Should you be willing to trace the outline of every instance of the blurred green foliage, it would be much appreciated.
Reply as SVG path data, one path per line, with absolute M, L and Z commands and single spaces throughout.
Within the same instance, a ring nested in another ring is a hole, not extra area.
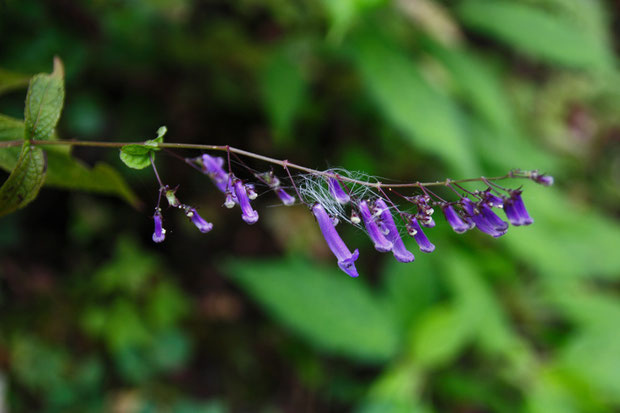
M 440 221 L 428 234 L 438 249 L 406 266 L 374 251 L 363 234 L 343 228 L 346 243 L 360 249 L 360 279 L 349 279 L 337 269 L 309 213 L 302 208 L 266 208 L 270 201 L 261 200 L 261 224 L 249 228 L 226 211 L 205 177 L 158 153 L 161 173 L 216 226 L 206 237 L 196 233 L 180 216 L 167 215 L 168 236 L 164 245 L 152 245 L 149 214 L 158 194 L 150 172 L 125 169 L 115 150 L 48 150 L 47 185 L 118 197 L 43 189 L 28 207 L 0 219 L 0 411 L 225 412 L 231 411 L 482 412 L 611 412 L 620 409 L 620 253 L 620 140 L 620 91 L 616 52 L 619 14 L 616 3 L 599 0 L 394 0 L 190 2 L 162 0 L 119 2 L 5 0 L 0 8 L 0 140 L 23 139 L 25 86 L 32 75 L 49 71 L 53 55 L 61 56 L 65 67 L 65 106 L 54 135 L 49 129 L 43 137 L 144 141 L 163 123 L 170 129 L 167 141 L 234 145 L 318 168 L 337 165 L 395 179 L 420 180 L 502 174 L 511 168 L 540 169 L 557 177 L 554 189 L 525 183 L 524 200 L 536 222 L 496 240 L 474 233 L 455 235 Z M 4 181 L 17 164 L 20 148 L 0 149 Z M 147 207 L 138 212 L 122 200 L 137 206 L 139 196 Z

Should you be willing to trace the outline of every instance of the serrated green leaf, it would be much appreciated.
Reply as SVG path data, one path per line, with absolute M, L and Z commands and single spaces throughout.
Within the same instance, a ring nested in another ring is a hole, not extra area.
M 26 99 L 25 114 L 25 139 L 46 140 L 52 139 L 54 131 L 62 110 L 64 99 L 64 71 L 62 63 L 59 58 L 54 58 L 54 71 L 50 74 L 40 74 L 36 75 L 31 79 Z
M 47 152 L 48 170 L 47 177 L 45 185 L 55 187 L 74 190 L 79 190 L 117 196 L 123 199 L 135 207 L 140 206 L 140 200 L 126 182 L 122 175 L 113 167 L 105 163 L 100 162 L 91 167 L 76 159 L 67 154 L 50 151 Z
M 227 262 L 225 268 L 232 278 L 280 322 L 323 350 L 355 359 L 372 362 L 387 360 L 395 354 L 398 348 L 398 336 L 397 331 L 388 311 L 360 280 L 350 278 L 335 268 L 320 267 L 304 260 L 291 258 L 287 260 L 237 260 Z
M 136 195 L 127 184 L 122 176 L 116 169 L 105 163 L 98 163 L 92 168 L 72 156 L 63 148 L 50 147 L 46 152 L 47 158 L 47 170 L 44 185 L 61 188 L 87 191 L 118 196 L 137 207 L 140 202 Z M 24 123 L 8 116 L 0 115 L 0 141 L 18 140 L 24 137 Z M 1 148 L 0 153 L 0 168 L 10 172 L 16 167 L 20 154 L 20 148 L 15 147 L 11 148 Z
M 572 22 L 557 14 L 551 14 L 533 6 L 513 1 L 468 0 L 462 3 L 458 9 L 459 14 L 466 25 L 474 29 L 488 34 L 511 45 L 521 51 L 533 57 L 550 63 L 585 68 L 610 68 L 613 63 L 613 55 L 605 43 L 598 38 L 590 35 Z
M 22 140 L 24 135 L 24 126 L 22 121 L 0 114 L 0 141 L 5 141 Z M 0 167 L 10 173 L 15 168 L 21 152 L 21 147 L 11 147 L 9 148 L 4 148 L 0 149 Z
M 373 33 L 366 33 L 358 36 L 354 49 L 356 62 L 364 84 L 388 122 L 401 131 L 406 139 L 413 147 L 427 151 L 441 159 L 458 174 L 465 176 L 477 175 L 478 170 L 477 161 L 471 148 L 469 136 L 464 133 L 463 116 L 458 107 L 446 96 L 434 88 L 424 79 L 414 61 L 409 58 L 405 52 L 389 41 Z
M 29 143 L 25 142 L 22 148 L 20 156 L 16 165 L 9 177 L 0 188 L 0 216 L 10 213 L 26 205 L 35 199 L 45 179 L 46 165 L 45 153 L 40 148 L 32 147 Z
M 18 73 L 13 72 L 2 69 L 0 69 L 0 94 L 27 86 L 30 78 L 30 76 L 25 75 Z

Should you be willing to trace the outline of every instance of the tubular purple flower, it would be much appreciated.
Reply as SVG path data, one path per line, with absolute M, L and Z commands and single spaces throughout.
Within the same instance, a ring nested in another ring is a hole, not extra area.
M 352 277 L 357 277 L 358 273 L 354 263 L 359 256 L 359 251 L 356 249 L 352 254 L 338 234 L 332 223 L 332 221 L 322 205 L 317 203 L 312 207 L 312 211 L 316 218 L 322 233 L 330 249 L 337 259 L 340 269 Z
M 232 177 L 223 169 L 224 159 L 220 157 L 213 157 L 207 154 L 202 154 L 202 166 L 203 173 L 207 174 L 212 180 L 216 186 L 221 192 L 226 193 L 230 189 L 232 182 Z
M 554 184 L 554 180 L 553 176 L 548 175 L 544 174 L 540 174 L 536 171 L 534 171 L 531 175 L 531 179 L 540 184 L 541 184 L 545 186 L 551 186 Z
M 275 191 L 277 195 L 284 205 L 289 206 L 293 205 L 295 202 L 295 197 L 294 197 L 286 192 L 285 190 L 281 188 L 277 188 Z
M 328 180 L 328 184 L 329 190 L 331 194 L 337 201 L 342 204 L 347 204 L 350 200 L 350 196 L 345 192 L 340 183 L 336 178 L 330 177 Z
M 392 251 L 395 258 L 400 262 L 406 263 L 414 261 L 415 258 L 413 254 L 406 249 L 394 221 L 390 210 L 382 199 L 378 199 L 375 204 L 379 208 L 382 210 L 381 214 L 381 218 L 383 225 L 387 230 L 387 239 L 393 244 Z
M 259 218 L 258 212 L 254 210 L 251 206 L 250 201 L 247 194 L 246 189 L 241 180 L 237 179 L 233 184 L 237 200 L 241 208 L 242 212 L 242 219 L 248 224 L 253 224 L 257 222 Z
M 513 195 L 513 203 L 518 212 L 521 217 L 521 225 L 531 225 L 534 221 L 529 214 L 527 210 L 521 197 L 520 191 L 516 191 Z
M 206 233 L 212 230 L 213 224 L 208 222 L 201 217 L 197 212 L 195 208 L 190 207 L 186 207 L 185 214 L 199 230 L 199 232 Z
M 461 218 L 456 212 L 453 206 L 449 204 L 442 206 L 443 211 L 447 221 L 454 231 L 458 233 L 463 233 L 472 228 L 474 226 L 464 222 Z
M 153 217 L 155 226 L 154 232 L 152 236 L 153 241 L 157 243 L 164 241 L 165 237 L 166 230 L 162 227 L 163 218 L 161 213 L 161 209 L 159 207 L 155 209 L 155 213 Z
M 506 232 L 506 230 L 498 231 L 481 213 L 477 205 L 472 202 L 469 198 L 463 198 L 460 202 L 468 216 L 473 222 L 478 229 L 483 232 L 494 237 L 498 237 L 504 235 Z
M 367 202 L 364 200 L 359 203 L 358 207 L 365 226 L 370 238 L 374 243 L 376 251 L 385 252 L 392 250 L 393 245 L 383 234 L 374 220 L 374 218 L 369 209 Z
M 533 220 L 530 216 L 526 209 L 521 197 L 521 191 L 515 190 L 510 192 L 510 198 L 506 199 L 504 203 L 504 209 L 507 217 L 511 224 L 515 226 L 525 225 L 529 225 L 533 223 Z
M 422 230 L 416 218 L 415 217 L 411 217 L 407 224 L 407 231 L 409 235 L 413 237 L 422 252 L 429 253 L 434 251 L 435 245 L 431 243 Z
M 491 207 L 502 208 L 504 203 L 503 199 L 491 193 L 490 190 L 487 190 L 481 193 L 484 201 L 487 205 Z
M 500 232 L 504 231 L 505 232 L 508 228 L 509 224 L 501 219 L 498 215 L 493 212 L 491 208 L 486 204 L 482 203 L 478 207 L 482 215 L 496 231 Z

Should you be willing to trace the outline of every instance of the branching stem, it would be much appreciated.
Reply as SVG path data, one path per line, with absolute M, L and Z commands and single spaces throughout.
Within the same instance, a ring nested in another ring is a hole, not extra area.
M 510 178 L 530 178 L 527 174 L 520 171 L 512 171 L 505 175 L 496 177 L 474 178 L 456 180 L 448 179 L 439 181 L 427 182 L 400 183 L 394 184 L 379 182 L 367 182 L 339 175 L 330 171 L 321 171 L 299 165 L 286 160 L 281 160 L 247 151 L 227 145 L 216 145 L 173 143 L 157 143 L 157 147 L 163 149 L 183 149 L 209 151 L 220 151 L 239 155 L 277 165 L 288 171 L 288 168 L 328 178 L 334 178 L 340 181 L 347 182 L 377 189 L 388 188 L 421 188 L 435 186 L 448 186 L 461 183 L 495 181 Z M 40 146 L 62 145 L 107 148 L 121 148 L 127 145 L 141 145 L 145 142 L 116 142 L 94 141 L 64 140 L 30 140 L 31 145 Z M 24 145 L 22 140 L 0 142 L 0 148 L 17 147 Z

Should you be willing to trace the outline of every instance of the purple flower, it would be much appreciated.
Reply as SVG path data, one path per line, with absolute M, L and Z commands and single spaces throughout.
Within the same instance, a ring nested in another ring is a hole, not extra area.
M 436 225 L 435 221 L 433 219 L 430 215 L 424 215 L 420 217 L 419 216 L 419 221 L 423 227 L 430 228 L 434 228 Z
M 374 218 L 369 209 L 367 202 L 364 200 L 359 203 L 358 207 L 366 228 L 368 232 L 369 236 L 374 243 L 375 249 L 381 252 L 386 252 L 392 249 L 393 245 L 383 234 L 374 220 Z
M 241 180 L 237 179 L 233 184 L 237 200 L 241 208 L 242 212 L 242 218 L 245 222 L 249 224 L 253 224 L 257 222 L 259 218 L 258 212 L 254 210 L 251 206 L 250 201 L 247 194 L 246 189 Z
M 197 212 L 195 208 L 191 207 L 185 207 L 185 214 L 192 222 L 202 233 L 206 233 L 212 230 L 213 225 L 202 218 Z
M 224 159 L 220 157 L 213 157 L 207 154 L 203 154 L 202 157 L 203 172 L 207 174 L 218 188 L 222 192 L 226 192 L 230 185 L 230 181 L 231 179 L 228 173 L 224 171 L 223 167 L 224 163 Z
M 431 243 L 422 230 L 415 217 L 411 217 L 407 224 L 407 231 L 409 235 L 413 237 L 422 252 L 430 253 L 434 251 L 435 245 Z
M 503 206 L 503 199 L 491 193 L 490 190 L 485 190 L 487 191 L 482 192 L 481 195 L 483 199 L 484 203 L 491 207 L 502 208 Z
M 163 218 L 161 214 L 161 210 L 158 206 L 155 211 L 155 213 L 153 217 L 155 226 L 154 232 L 152 238 L 154 242 L 159 243 L 165 240 L 165 236 L 166 230 L 162 227 Z
M 515 226 L 525 225 L 529 225 L 533 223 L 533 220 L 530 216 L 526 209 L 521 197 L 521 191 L 515 190 L 510 192 L 510 198 L 507 198 L 504 203 L 504 209 L 507 217 L 511 224 Z
M 480 203 L 478 207 L 482 215 L 487 221 L 496 231 L 501 232 L 505 232 L 508 228 L 509 224 L 501 219 L 499 216 L 492 211 L 491 207 L 484 203 Z
M 463 233 L 472 228 L 473 224 L 472 222 L 466 223 L 457 213 L 452 205 L 448 204 L 442 206 L 442 209 L 446 218 L 446 219 L 455 232 L 459 233 Z
M 356 249 L 352 254 L 344 243 L 333 226 L 332 221 L 322 205 L 317 203 L 312 207 L 312 211 L 316 218 L 322 233 L 330 249 L 337 259 L 340 268 L 351 277 L 357 277 L 358 273 L 354 263 L 359 256 L 359 251 Z
M 383 225 L 387 230 L 387 239 L 393 244 L 392 251 L 395 258 L 400 262 L 406 263 L 414 261 L 415 258 L 413 254 L 406 249 L 393 219 L 392 215 L 384 201 L 381 199 L 376 200 L 376 206 L 382 210 L 381 214 L 381 218 Z
M 489 207 L 485 205 L 488 210 L 483 214 L 479 206 L 475 204 L 468 198 L 463 198 L 460 202 L 468 216 L 479 230 L 494 237 L 498 237 L 504 235 L 506 232 L 506 227 L 500 230 L 497 226 L 488 221 L 490 216 L 489 211 L 502 223 L 502 228 L 505 223 L 491 211 Z
M 342 204 L 346 204 L 350 201 L 350 197 L 343 189 L 340 183 L 336 178 L 330 177 L 328 180 L 328 184 L 329 190 L 332 195 L 338 202 Z
M 289 206 L 293 205 L 295 202 L 295 197 L 294 197 L 287 193 L 284 189 L 278 187 L 275 191 L 277 195 L 283 203 L 284 205 Z
M 540 174 L 536 171 L 534 171 L 531 175 L 531 179 L 538 183 L 543 185 L 546 186 L 550 186 L 554 184 L 554 180 L 553 176 L 548 175 L 544 174 Z

